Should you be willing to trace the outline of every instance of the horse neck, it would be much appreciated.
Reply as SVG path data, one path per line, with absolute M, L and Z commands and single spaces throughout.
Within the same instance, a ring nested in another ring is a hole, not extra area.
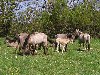
M 80 31 L 78 31 L 77 35 L 79 36 L 84 33 Z

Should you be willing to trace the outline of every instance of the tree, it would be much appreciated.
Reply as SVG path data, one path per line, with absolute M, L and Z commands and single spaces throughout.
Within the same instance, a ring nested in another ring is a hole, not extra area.
M 9 32 L 9 31 L 13 17 L 13 12 L 12 12 L 15 6 L 14 1 L 15 0 L 13 0 L 10 2 L 7 0 L 2 0 L 1 3 L 0 8 L 1 6 L 2 14 L 0 16 L 0 20 L 1 18 L 0 23 L 0 33 L 2 36 L 6 36 Z

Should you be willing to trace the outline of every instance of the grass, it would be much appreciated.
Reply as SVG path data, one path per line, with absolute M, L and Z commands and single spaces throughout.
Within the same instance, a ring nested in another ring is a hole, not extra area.
M 60 53 L 54 52 L 54 50 L 51 46 L 48 51 L 49 55 L 45 55 L 43 54 L 43 50 L 38 50 L 38 54 L 33 56 L 31 55 L 26 56 L 25 54 L 25 56 L 21 56 L 17 54 L 14 53 L 15 49 L 10 47 L 7 47 L 6 43 L 5 45 L 4 43 L 4 39 L 2 38 L 0 38 L 0 75 L 100 75 L 100 43 L 99 45 L 100 40 L 98 39 L 92 39 L 91 42 L 91 47 L 93 48 L 92 50 L 88 52 L 89 51 L 77 51 L 78 44 L 77 41 L 73 44 L 75 45 L 69 44 L 68 49 L 68 51 L 63 53 L 63 55 L 60 51 Z

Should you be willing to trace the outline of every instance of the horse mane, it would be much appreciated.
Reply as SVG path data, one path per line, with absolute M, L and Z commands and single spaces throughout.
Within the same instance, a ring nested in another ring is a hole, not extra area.
M 79 31 L 79 34 L 85 34 L 81 31 Z
M 72 38 L 72 34 L 67 34 L 67 38 Z
M 40 33 L 38 32 L 30 32 L 32 33 L 28 34 L 27 38 L 26 38 L 24 43 L 23 46 L 25 49 L 26 47 L 27 43 L 28 45 L 28 41 L 29 39 L 31 34 L 33 34 L 34 35 Z

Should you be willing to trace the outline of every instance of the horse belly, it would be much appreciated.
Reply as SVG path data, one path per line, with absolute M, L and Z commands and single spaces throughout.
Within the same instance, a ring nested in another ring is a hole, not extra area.
M 37 45 L 38 44 L 43 42 L 43 37 L 38 37 L 40 36 L 36 37 L 35 36 L 34 41 Z

